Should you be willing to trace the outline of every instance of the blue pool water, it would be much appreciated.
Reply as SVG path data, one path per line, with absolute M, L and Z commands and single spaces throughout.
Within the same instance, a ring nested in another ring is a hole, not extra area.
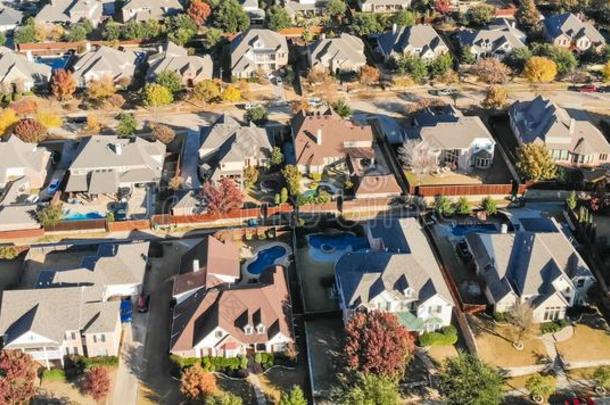
M 331 252 L 336 251 L 345 251 L 349 249 L 352 251 L 357 251 L 370 248 L 367 238 L 363 237 L 359 237 L 349 232 L 340 232 L 342 233 L 326 234 L 311 234 L 308 238 L 310 246 L 315 249 Z
M 81 213 L 69 213 L 66 215 L 64 215 L 62 219 L 66 221 L 76 221 L 83 220 L 96 219 L 100 219 L 105 218 L 105 216 L 98 212 L 90 212 L 85 214 Z
M 259 275 L 265 270 L 272 266 L 276 260 L 284 256 L 287 252 L 286 248 L 282 246 L 272 246 L 272 247 L 258 251 L 256 255 L 256 259 L 247 266 L 247 271 L 251 274 Z
M 480 224 L 476 225 L 456 225 L 451 228 L 451 233 L 456 236 L 464 236 L 470 233 L 497 233 L 499 228 L 494 224 Z
M 36 62 L 47 65 L 53 69 L 51 70 L 64 69 L 67 65 L 71 58 L 71 55 L 67 55 L 60 57 L 37 57 Z

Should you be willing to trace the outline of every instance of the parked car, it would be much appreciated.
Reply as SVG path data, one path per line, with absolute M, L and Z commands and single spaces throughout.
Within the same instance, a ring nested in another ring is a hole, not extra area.
M 150 294 L 146 294 L 142 293 L 138 298 L 137 309 L 139 313 L 144 313 L 148 312 L 150 299 Z
M 120 318 L 122 323 L 128 323 L 132 321 L 133 317 L 133 310 L 132 305 L 131 298 L 127 297 L 128 298 L 124 298 L 121 300 L 120 309 Z
M 319 107 L 322 103 L 321 99 L 316 97 L 311 97 L 313 98 L 309 98 L 307 101 L 310 106 L 314 108 Z
M 279 76 L 275 78 L 275 81 L 276 85 L 280 86 L 283 85 L 283 81 L 281 77 L 279 77 Z
M 430 90 L 430 94 L 438 96 L 450 96 L 454 95 L 458 93 L 457 89 L 449 87 L 446 88 Z
M 58 189 L 60 184 L 60 180 L 58 179 L 53 179 L 49 185 L 47 189 L 49 194 L 51 194 L 55 193 Z
M 460 240 L 456 246 L 456 250 L 458 255 L 463 261 L 467 262 L 471 260 L 473 258 L 471 253 L 465 240 Z
M 31 195 L 29 195 L 26 199 L 27 202 L 30 203 L 34 204 L 38 202 L 39 200 L 39 196 L 35 194 Z
M 591 84 L 587 84 L 580 86 L 578 89 L 579 92 L 584 93 L 593 93 L 598 92 L 598 88 L 595 85 Z

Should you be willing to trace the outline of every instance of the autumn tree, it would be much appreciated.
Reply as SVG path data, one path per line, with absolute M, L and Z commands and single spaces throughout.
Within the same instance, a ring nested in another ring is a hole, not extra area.
M 504 107 L 507 102 L 508 94 L 506 88 L 498 85 L 492 85 L 487 88 L 486 95 L 483 104 L 484 107 L 492 109 L 500 109 Z
M 61 202 L 56 202 L 48 205 L 39 209 L 36 213 L 36 217 L 38 221 L 44 228 L 53 227 L 61 222 L 63 214 L 63 208 Z
M 7 108 L 0 111 L 0 135 L 2 135 L 15 123 L 19 122 L 19 118 L 15 112 L 12 108 Z
M 434 4 L 434 10 L 443 15 L 445 15 L 449 14 L 452 10 L 452 5 L 450 0 L 436 0 Z
M 356 313 L 346 326 L 346 341 L 344 350 L 348 366 L 352 370 L 392 377 L 397 377 L 402 375 L 407 362 L 414 349 L 414 339 L 405 327 L 400 324 L 396 316 L 392 313 L 377 311 Z
M 236 102 L 240 100 L 241 98 L 241 93 L 238 87 L 233 85 L 228 85 L 222 92 L 222 99 L 227 102 Z
M 89 83 L 87 93 L 88 91 L 88 97 L 93 100 L 102 100 L 106 99 L 110 97 L 116 93 L 116 89 L 115 84 L 111 76 L 105 75 L 98 80 L 94 80 Z
M 302 176 L 297 166 L 295 165 L 286 165 L 282 170 L 282 174 L 283 176 L 289 191 L 291 195 L 295 196 L 300 193 L 301 183 L 301 178 Z
M 152 131 L 153 140 L 154 139 L 161 142 L 167 145 L 171 143 L 175 139 L 176 135 L 175 131 L 167 125 L 161 124 L 156 124 Z
M 45 111 L 41 110 L 36 115 L 36 119 L 46 128 L 58 128 L 63 125 L 63 121 L 62 117 L 55 113 L 49 111 Z
M 216 378 L 214 374 L 204 371 L 199 364 L 190 367 L 183 371 L 180 386 L 180 391 L 188 398 L 192 400 L 200 400 L 213 395 L 217 392 Z
M 211 14 L 211 9 L 209 5 L 205 2 L 201 0 L 192 0 L 187 10 L 188 16 L 198 25 L 203 25 Z
M 603 67 L 602 72 L 603 81 L 607 83 L 610 82 L 610 62 L 607 62 Z
M 445 364 L 440 373 L 440 389 L 448 403 L 451 405 L 461 405 L 465 404 L 482 405 L 498 405 L 502 403 L 503 393 L 504 378 L 499 370 L 486 364 L 476 357 L 469 354 L 461 353 L 457 357 L 448 359 Z
M 196 84 L 193 90 L 192 96 L 197 100 L 205 102 L 210 103 L 218 101 L 221 97 L 221 90 L 220 86 L 216 81 L 210 80 L 202 80 Z
M 428 146 L 428 145 L 420 141 L 413 139 L 408 139 L 402 146 L 398 148 L 398 157 L 403 166 L 404 167 L 419 175 L 424 175 L 434 170 L 439 166 L 436 158 Z
M 537 8 L 534 0 L 521 0 L 515 17 L 520 25 L 528 32 L 532 32 L 538 30 L 540 26 L 540 14 Z
M 36 367 L 30 355 L 24 353 L 20 351 L 7 350 L 3 350 L 0 354 L 0 403 L 7 404 L 28 404 L 36 392 L 35 384 L 36 376 Z
M 27 143 L 37 143 L 43 140 L 45 136 L 47 131 L 45 127 L 37 120 L 32 118 L 24 118 L 19 121 L 15 126 L 14 131 L 15 135 L 23 141 Z
M 259 178 L 259 173 L 258 168 L 252 165 L 250 165 L 245 167 L 243 172 L 244 180 L 243 182 L 246 189 L 249 189 L 255 185 Z
M 477 61 L 471 68 L 471 72 L 477 76 L 479 80 L 491 84 L 504 83 L 510 75 L 510 69 L 504 64 L 496 58 L 484 58 Z
M 551 180 L 555 178 L 557 174 L 557 168 L 551 157 L 550 153 L 544 144 L 527 143 L 518 148 L 517 153 L 517 168 L 523 177 L 526 179 L 534 181 Z
M 216 185 L 209 181 L 204 184 L 203 191 L 203 196 L 206 200 L 208 204 L 208 212 L 215 214 L 224 214 L 232 210 L 238 209 L 242 207 L 244 198 L 242 191 L 239 188 L 235 181 L 229 178 L 224 178 Z
M 155 83 L 163 86 L 170 90 L 174 94 L 175 94 L 183 90 L 184 86 L 183 87 L 182 77 L 176 72 L 172 70 L 165 70 L 156 75 L 155 79 Z
M 523 340 L 530 334 L 533 332 L 535 322 L 532 307 L 528 304 L 517 301 L 513 307 L 509 314 L 510 323 L 510 327 L 513 337 L 513 346 L 518 350 L 523 350 L 524 346 Z
M 87 121 L 86 128 L 87 132 L 94 134 L 98 134 L 101 130 L 101 124 L 97 116 L 93 114 L 89 114 L 87 117 Z
M 171 90 L 166 87 L 156 83 L 152 83 L 146 85 L 144 89 L 144 104 L 148 106 L 155 107 L 167 105 L 171 104 L 174 100 Z
M 542 403 L 542 401 L 546 401 L 556 390 L 557 383 L 556 378 L 552 375 L 548 375 L 534 374 L 527 379 L 525 386 L 529 392 L 533 399 L 535 399 L 538 403 Z
M 311 106 L 306 98 L 301 98 L 291 102 L 291 110 L 293 114 L 296 114 L 302 111 L 306 112 L 310 110 Z
M 58 100 L 62 101 L 70 99 L 74 93 L 76 89 L 76 83 L 74 79 L 72 74 L 64 69 L 58 69 L 53 72 L 51 80 L 51 89 L 53 94 Z
M 524 75 L 527 80 L 532 83 L 545 83 L 552 82 L 555 78 L 557 74 L 557 66 L 551 59 L 544 57 L 534 56 L 527 60 L 524 70 Z
M 280 147 L 276 146 L 274 146 L 271 155 L 271 160 L 270 158 L 271 165 L 276 166 L 280 166 L 284 161 L 284 156 Z
M 99 401 L 107 397 L 110 389 L 110 379 L 108 371 L 105 367 L 93 367 L 86 372 L 83 388 L 85 392 L 97 401 Z
M 380 73 L 378 69 L 373 66 L 365 65 L 360 72 L 360 83 L 369 86 L 378 83 L 380 79 Z

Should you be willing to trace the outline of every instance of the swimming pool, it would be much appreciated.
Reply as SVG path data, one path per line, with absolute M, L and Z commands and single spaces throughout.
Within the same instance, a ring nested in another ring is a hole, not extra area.
M 268 248 L 264 248 L 257 252 L 253 261 L 249 263 L 246 267 L 247 272 L 254 275 L 260 275 L 262 272 L 276 264 L 276 261 L 286 255 L 288 251 L 284 246 L 279 245 L 275 245 Z
M 67 213 L 63 215 L 62 219 L 65 221 L 78 221 L 82 220 L 99 219 L 105 218 L 105 217 L 102 213 L 98 212 L 91 212 L 87 213 Z
M 65 55 L 60 57 L 38 57 L 34 60 L 38 63 L 44 64 L 48 66 L 53 70 L 61 69 L 65 69 L 71 59 L 71 55 Z
M 350 232 L 339 232 L 330 234 L 320 233 L 308 235 L 308 240 L 309 244 L 312 248 L 320 250 L 326 253 L 331 253 L 337 251 L 357 251 L 370 248 L 367 238 L 357 236 Z
M 499 231 L 498 227 L 494 224 L 477 224 L 475 225 L 456 225 L 450 228 L 452 234 L 456 236 L 464 236 L 470 233 L 498 233 Z

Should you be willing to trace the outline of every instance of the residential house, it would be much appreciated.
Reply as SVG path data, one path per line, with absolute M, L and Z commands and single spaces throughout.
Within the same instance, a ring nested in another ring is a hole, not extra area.
M 32 356 L 32 358 L 49 368 L 52 363 L 60 363 L 63 367 L 63 358 L 67 355 L 81 355 L 89 357 L 104 356 L 118 356 L 122 329 L 120 319 L 120 301 L 100 302 L 94 290 L 86 287 L 73 287 L 69 288 L 10 290 L 3 291 L 0 315 L 0 333 L 3 337 L 3 350 L 20 350 Z
M 263 273 L 256 283 L 250 283 L 232 286 L 220 285 L 210 289 L 201 289 L 174 307 L 170 345 L 170 352 L 178 356 L 187 357 L 220 356 L 229 357 L 245 355 L 249 352 L 263 352 L 282 353 L 288 345 L 294 343 L 290 300 L 284 267 L 277 266 Z
M 512 53 L 516 49 L 523 49 L 527 47 L 525 44 L 526 39 L 526 35 L 517 29 L 514 21 L 510 21 L 506 19 L 499 19 L 484 29 L 478 30 L 464 28 L 460 29 L 456 35 L 458 42 L 462 48 L 468 48 L 476 59 L 493 57 L 501 60 Z
M 377 38 L 378 47 L 377 48 L 386 61 L 393 59 L 401 55 L 410 55 L 419 57 L 425 60 L 432 60 L 445 53 L 449 52 L 449 48 L 431 25 L 425 24 L 419 24 L 409 27 L 397 27 L 395 24 L 390 31 L 380 34 Z
M 123 22 L 133 21 L 146 21 L 150 19 L 159 20 L 167 16 L 172 16 L 180 13 L 184 11 L 184 8 L 178 0 L 130 0 L 121 8 L 122 18 Z
M 288 47 L 286 39 L 283 35 L 267 29 L 250 29 L 234 38 L 230 45 L 231 63 L 231 71 L 233 76 L 240 78 L 254 77 L 257 73 L 267 73 L 276 71 L 288 64 Z
M 259 7 L 259 0 L 240 0 L 241 5 L 248 15 L 250 19 L 251 25 L 263 25 L 265 21 L 266 14 L 264 10 Z
M 422 333 L 436 330 L 451 323 L 454 302 L 425 234 L 415 218 L 393 220 L 390 224 L 385 221 L 371 221 L 365 228 L 372 250 L 345 253 L 335 264 L 335 279 L 344 322 L 348 322 L 356 311 L 380 310 L 394 313 L 402 324 L 412 331 Z
M 0 8 L 0 32 L 13 31 L 16 27 L 20 25 L 23 19 L 23 13 L 7 5 L 2 5 Z
M 35 229 L 40 229 L 41 226 L 36 217 L 37 206 L 34 204 L 17 204 L 7 205 L 4 198 L 0 207 L 0 232 L 9 231 L 15 231 Z
M 544 144 L 551 154 L 552 159 L 559 164 L 567 166 L 585 166 L 590 167 L 607 163 L 610 152 L 610 145 L 598 128 L 589 121 L 572 118 L 568 112 L 551 101 L 539 96 L 530 101 L 517 101 L 509 109 L 510 126 L 519 143 L 519 144 L 540 143 Z
M 0 190 L 4 190 L 10 182 L 25 177 L 28 183 L 28 189 L 39 189 L 43 187 L 47 176 L 47 171 L 50 165 L 51 153 L 44 148 L 40 147 L 36 144 L 26 143 L 15 136 L 11 136 L 5 141 L 0 143 L 0 170 Z
M 582 52 L 591 48 L 596 51 L 600 51 L 605 47 L 606 41 L 599 31 L 597 30 L 592 22 L 586 21 L 575 15 L 570 13 L 552 15 L 544 19 L 544 33 L 547 40 L 554 45 L 560 47 L 574 50 L 578 52 Z
M 412 0 L 358 0 L 359 7 L 362 12 L 381 13 L 394 13 L 409 9 L 412 3 Z
M 0 85 L 3 93 L 21 93 L 31 91 L 34 87 L 47 85 L 52 73 L 50 67 L 41 63 L 37 63 L 27 57 L 8 48 L 0 46 Z
M 174 277 L 172 294 L 176 304 L 180 304 L 200 289 L 210 289 L 221 285 L 228 286 L 233 285 L 240 279 L 240 256 L 239 248 L 231 241 L 221 241 L 213 236 L 207 236 L 189 249 L 182 257 L 180 262 L 179 273 Z
M 103 45 L 95 50 L 90 50 L 80 57 L 72 67 L 74 79 L 79 87 L 85 87 L 92 81 L 96 81 L 106 77 L 111 77 L 116 84 L 128 85 L 132 81 L 134 76 L 138 59 L 135 51 L 115 49 Z
M 555 228 L 549 232 L 520 231 L 513 233 L 486 234 L 472 233 L 465 237 L 473 255 L 477 273 L 485 283 L 484 291 L 489 303 L 493 305 L 494 311 L 500 313 L 510 311 L 517 302 L 528 305 L 532 308 L 535 322 L 545 322 L 563 319 L 568 308 L 585 302 L 588 289 L 594 284 L 595 278 L 585 262 L 555 222 Z
M 87 20 L 95 27 L 100 23 L 103 12 L 103 3 L 99 0 L 51 0 L 43 6 L 33 19 L 37 22 L 48 24 L 62 24 L 66 26 Z
M 318 41 L 309 44 L 308 53 L 308 57 L 309 65 L 314 69 L 321 69 L 337 74 L 344 72 L 359 72 L 362 67 L 366 65 L 366 58 L 364 52 L 364 43 L 360 38 L 343 32 L 339 37 L 333 38 L 326 38 L 324 33 Z
M 408 133 L 408 137 L 421 142 L 422 152 L 431 155 L 438 166 L 443 166 L 463 172 L 469 172 L 475 169 L 488 169 L 493 163 L 495 148 L 495 142 L 491 134 L 479 117 L 473 116 L 463 116 L 461 112 L 451 107 L 438 112 L 429 109 L 414 118 L 415 126 Z
M 270 161 L 272 149 L 270 137 L 265 128 L 258 127 L 253 123 L 242 125 L 234 118 L 223 114 L 211 127 L 202 128 L 202 143 L 199 149 L 200 173 L 202 178 L 216 182 L 224 178 L 232 178 L 239 186 L 243 185 L 243 177 L 244 169 L 249 166 L 263 167 Z
M 302 110 L 294 116 L 291 122 L 291 128 L 295 151 L 296 164 L 302 173 L 321 173 L 328 168 L 347 169 L 347 160 L 351 160 L 352 165 L 364 169 L 374 164 L 375 154 L 373 147 L 373 133 L 370 125 L 358 125 L 348 120 L 344 120 L 330 109 L 324 113 L 308 113 Z
M 99 296 L 102 301 L 106 301 L 113 297 L 118 298 L 136 296 L 140 294 L 148 262 L 149 242 L 132 242 L 127 244 L 109 243 L 100 244 L 95 255 L 85 256 L 78 267 L 73 269 L 57 270 L 52 269 L 41 271 L 35 286 L 40 289 L 74 287 L 89 287 L 96 288 L 100 291 Z
M 164 47 L 159 47 L 158 52 L 147 59 L 149 66 L 147 73 L 148 80 L 153 81 L 157 75 L 165 71 L 170 71 L 175 73 L 181 77 L 183 86 L 192 87 L 197 83 L 205 79 L 211 79 L 213 76 L 213 63 L 210 54 L 203 57 L 189 55 L 186 49 L 177 45 L 172 42 L 167 42 Z
M 296 22 L 301 19 L 305 20 L 309 18 L 324 16 L 328 0 L 283 0 L 282 4 L 290 16 L 293 22 Z
M 206 207 L 207 203 L 200 190 L 186 190 L 177 190 L 174 194 L 172 207 L 171 209 L 172 215 L 179 216 L 183 216 L 203 214 L 207 211 Z
M 93 136 L 85 138 L 81 141 L 73 161 L 68 170 L 68 180 L 64 191 L 70 193 L 84 193 L 89 195 L 116 194 L 121 189 L 132 190 L 134 186 L 140 187 L 147 186 L 158 186 L 162 173 L 166 150 L 165 145 L 159 141 L 151 142 L 138 137 L 126 139 L 108 135 L 106 136 Z

